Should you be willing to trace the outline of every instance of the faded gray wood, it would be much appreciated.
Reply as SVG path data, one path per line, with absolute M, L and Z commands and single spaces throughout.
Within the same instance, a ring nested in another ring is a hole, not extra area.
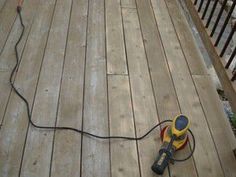
M 121 0 L 121 6 L 124 8 L 136 8 L 136 4 L 135 0 Z
M 132 109 L 131 97 L 129 83 L 129 79 L 127 76 L 111 75 L 108 78 L 108 84 L 109 106 L 109 115 L 110 131 L 110 135 L 119 135 L 124 136 L 135 137 L 134 120 Z M 111 177 L 123 177 L 125 176 L 140 177 L 139 166 L 138 162 L 137 145 L 135 141 L 111 140 L 110 148 L 111 150 Z
M 109 135 L 108 123 L 107 92 L 106 64 L 105 51 L 105 34 L 104 13 L 105 9 L 104 4 L 104 0 L 90 0 L 89 3 L 88 32 L 87 40 L 86 63 L 86 69 L 84 101 L 83 129 L 89 132 L 101 135 Z M 84 136 L 83 138 L 82 151 L 82 177 L 106 177 L 110 176 L 110 169 L 109 146 L 109 141 L 103 140 L 98 140 Z
M 73 1 L 72 5 L 72 9 L 69 30 L 66 53 L 62 83 L 60 94 L 59 107 L 58 113 L 57 126 L 63 126 L 72 127 L 80 129 L 82 128 L 83 95 L 84 77 L 84 72 L 86 41 L 86 36 L 88 5 L 88 0 L 83 0 L 81 1 Z M 75 177 L 80 176 L 81 140 L 81 136 L 75 132 L 63 131 L 56 131 L 55 135 L 54 146 L 51 175 L 53 177 Z
M 10 35 L 6 42 L 6 44 L 1 54 L 0 55 L 0 93 L 1 91 L 0 98 L 0 103 L 1 107 L 0 112 L 0 123 L 2 123 L 4 114 L 6 109 L 9 98 L 11 92 L 11 88 L 9 82 L 10 75 L 16 61 L 15 56 L 14 44 L 18 39 L 21 33 L 22 28 L 21 27 L 19 18 L 17 18 L 10 33 Z M 37 8 L 40 1 L 33 1 L 25 0 L 24 6 L 25 10 L 22 12 L 22 16 L 24 20 L 25 30 L 24 35 L 21 41 L 18 46 L 19 56 L 21 57 L 22 54 L 27 40 L 34 17 L 37 12 Z
M 1 53 L 4 47 L 6 41 L 11 30 L 12 26 L 15 21 L 17 12 L 16 11 L 16 7 L 17 5 L 16 0 L 7 0 L 6 4 L 0 12 L 0 23 L 1 21 L 0 30 L 0 53 Z
M 188 66 L 183 54 L 175 32 L 169 15 L 167 9 L 165 2 L 161 0 L 152 0 L 152 4 L 154 9 L 156 20 L 158 25 L 162 40 L 163 44 L 167 57 L 168 62 L 173 79 L 179 102 L 182 113 L 189 117 L 191 124 L 191 129 L 193 130 L 197 142 L 202 142 L 197 144 L 196 149 L 194 154 L 194 158 L 199 177 L 200 176 L 204 177 L 219 176 L 224 176 L 214 143 L 211 137 L 211 133 L 210 132 L 197 94 L 195 88 L 194 84 L 189 71 Z
M 176 0 L 165 0 L 166 3 L 168 8 L 171 19 L 175 29 L 181 46 L 187 62 L 189 66 L 191 74 L 196 75 L 205 75 L 207 74 L 206 67 L 203 61 L 203 57 L 200 53 L 200 51 L 198 48 L 193 35 L 187 21 Z
M 213 139 L 217 148 L 220 160 L 223 167 L 224 172 L 226 177 L 232 177 L 236 176 L 236 160 L 234 156 L 233 150 L 236 146 L 235 145 L 236 141 L 232 130 L 229 122 L 224 112 L 222 104 L 220 102 L 219 97 L 212 83 L 212 81 L 209 76 L 193 76 L 194 79 L 198 94 L 200 98 L 208 123 L 210 131 L 211 129 L 212 137 Z
M 23 54 L 23 59 L 16 77 L 16 85 L 29 101 L 33 105 L 36 87 L 37 92 L 33 114 L 33 120 L 42 125 L 55 126 L 58 111 L 57 125 L 82 128 L 87 131 L 101 135 L 119 135 L 136 136 L 141 136 L 160 120 L 170 119 L 181 111 L 191 118 L 191 127 L 197 139 L 197 147 L 194 157 L 195 167 L 192 160 L 182 163 L 177 163 L 171 167 L 172 176 L 235 176 L 234 163 L 230 149 L 236 145 L 232 143 L 233 135 L 228 130 L 229 126 L 224 117 L 223 112 L 216 94 L 207 76 L 194 76 L 194 82 L 188 67 L 189 62 L 185 51 L 195 44 L 190 44 L 184 49 L 182 38 L 186 35 L 176 29 L 185 29 L 181 12 L 171 12 L 178 9 L 175 2 L 156 0 L 149 1 L 137 0 L 137 11 L 135 1 L 122 0 L 121 5 L 123 5 L 122 15 L 125 34 L 117 29 L 113 37 L 117 34 L 124 38 L 127 49 L 127 64 L 129 71 L 129 75 L 107 74 L 106 45 L 106 15 L 110 9 L 105 10 L 104 5 L 108 8 L 119 8 L 118 0 L 104 3 L 104 0 L 91 0 L 69 1 L 58 0 L 47 46 L 47 39 L 55 5 L 55 0 L 45 1 L 33 1 L 25 0 L 24 8 L 39 3 L 37 10 L 33 8 L 22 11 L 28 28 L 32 22 L 32 28 L 27 41 L 25 36 L 19 49 Z M 158 131 L 153 132 L 149 137 L 140 142 L 100 140 L 83 136 L 83 145 L 81 146 L 81 136 L 73 132 L 38 130 L 30 127 L 25 152 L 24 147 L 28 124 L 25 105 L 13 92 L 10 96 L 3 124 L 0 130 L 0 177 L 17 177 L 22 162 L 22 176 L 53 176 L 57 177 L 62 176 L 104 177 L 115 176 L 121 177 L 128 176 L 140 176 L 145 177 L 156 176 L 150 168 L 156 157 L 161 143 Z M 4 59 L 5 63 L 9 70 L 13 63 L 14 59 L 12 44 L 20 31 L 19 22 L 17 19 L 8 38 L 0 60 Z M 123 47 L 110 40 L 107 47 L 111 47 L 118 52 Z M 186 155 L 188 148 L 178 152 L 176 157 L 180 158 Z M 37 89 L 37 83 L 42 63 L 42 69 Z M 89 14 L 88 29 L 87 28 L 87 13 Z M 202 70 L 195 65 L 196 72 Z M 43 58 L 45 47 L 46 51 L 44 61 Z M 68 39 L 66 33 L 69 27 Z M 21 159 L 23 151 L 25 156 Z M 34 19 L 33 13 L 37 14 Z M 116 20 L 121 17 L 115 16 Z M 195 56 L 196 60 L 201 59 Z M 178 26 L 183 23 L 183 27 Z M 9 62 L 5 59 L 9 57 Z
M 106 0 L 105 2 L 106 6 L 105 11 L 106 9 L 106 35 L 107 55 L 107 73 L 110 74 L 127 74 L 127 66 L 125 52 L 124 42 L 123 29 L 121 13 L 120 0 Z
M 157 123 L 158 119 L 152 87 L 148 69 L 148 67 L 143 44 L 138 17 L 136 9 L 130 9 L 126 8 L 122 10 L 124 20 L 123 18 L 124 23 L 125 35 L 126 42 L 128 63 L 129 69 L 131 89 L 133 104 L 134 113 L 137 136 L 141 136 Z M 157 153 L 157 147 L 160 147 L 161 143 L 158 139 L 158 134 L 151 134 L 153 135 L 138 142 L 141 176 L 145 177 L 156 176 L 150 169 L 150 167 L 154 161 L 156 157 Z
M 156 102 L 159 117 L 160 121 L 168 119 L 173 119 L 176 115 L 180 114 L 180 110 L 177 98 L 172 80 L 170 75 L 168 66 L 166 62 L 166 58 L 161 41 L 158 29 L 157 28 L 156 23 L 150 1 L 148 0 L 147 1 L 137 0 L 137 7 L 138 9 L 140 22 L 144 40 L 144 44 L 146 51 L 149 67 L 149 69 L 151 76 Z M 187 177 L 192 176 L 197 176 L 193 160 L 192 159 L 183 163 L 179 163 L 171 166 L 171 174 L 175 176 L 185 176 Z M 188 147 L 176 154 L 176 158 L 182 159 L 187 156 L 190 152 Z M 163 175 L 168 177 L 169 175 L 167 172 Z
M 23 54 L 24 59 L 21 64 L 19 68 L 17 73 L 15 85 L 19 90 L 28 100 L 30 105 L 32 105 L 38 77 L 42 60 L 44 49 L 49 31 L 50 24 L 52 17 L 55 0 L 50 0 L 46 2 L 41 1 L 39 5 L 37 15 L 34 20 L 30 34 L 25 47 L 25 51 Z M 24 102 L 21 101 L 17 95 L 13 93 L 10 97 L 3 124 L 1 128 L 0 137 L 0 177 L 17 177 L 19 172 L 24 145 L 24 144 L 28 127 L 28 121 L 26 109 Z
M 0 0 L 0 14 L 1 12 L 1 11 L 3 8 L 5 4 L 5 2 L 8 0 Z
M 69 21 L 71 6 L 71 1 L 58 0 L 55 9 L 55 11 L 49 36 L 41 71 L 36 93 L 32 116 L 33 121 L 37 124 L 49 126 L 54 126 L 57 115 L 57 108 L 61 79 L 62 70 L 65 52 L 67 33 Z M 23 159 L 21 172 L 21 176 L 27 177 L 29 176 L 34 177 L 44 177 L 49 175 L 50 169 L 51 157 L 52 151 L 53 131 L 45 131 L 39 130 L 30 126 L 29 129 Z

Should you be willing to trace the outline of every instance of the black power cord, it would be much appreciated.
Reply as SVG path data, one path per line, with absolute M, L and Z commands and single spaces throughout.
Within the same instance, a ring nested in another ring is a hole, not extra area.
M 43 126 L 35 124 L 32 120 L 32 118 L 29 103 L 27 99 L 18 91 L 14 84 L 13 77 L 15 73 L 17 70 L 19 63 L 19 56 L 17 47 L 21 40 L 24 34 L 25 28 L 22 17 L 21 12 L 21 6 L 17 6 L 17 12 L 19 16 L 21 25 L 22 27 L 22 31 L 20 36 L 15 45 L 15 49 L 16 63 L 12 71 L 9 79 L 10 83 L 11 86 L 14 91 L 22 100 L 26 105 L 27 111 L 28 120 L 30 124 L 31 125 L 36 128 L 40 129 L 51 130 L 68 130 L 76 132 L 82 134 L 80 135 L 85 135 L 96 138 L 101 139 L 116 139 L 131 140 L 136 141 L 144 139 L 147 136 L 154 130 L 161 125 L 168 122 L 172 122 L 172 120 L 165 120 L 157 124 L 147 132 L 143 135 L 139 137 L 118 136 L 102 136 L 94 134 L 78 129 L 71 127 L 59 127 Z M 188 130 L 191 135 L 193 143 L 193 146 L 191 152 L 186 158 L 182 159 L 171 159 L 172 161 L 176 161 L 180 162 L 185 161 L 192 157 L 193 154 L 195 149 L 195 139 L 193 134 L 191 130 L 189 128 Z

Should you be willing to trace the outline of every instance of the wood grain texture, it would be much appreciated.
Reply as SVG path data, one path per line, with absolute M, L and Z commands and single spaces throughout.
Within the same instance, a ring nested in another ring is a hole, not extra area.
M 212 134 L 212 137 L 216 145 L 217 149 L 225 175 L 225 176 L 230 177 L 235 177 L 236 175 L 236 160 L 234 156 L 233 149 L 235 149 L 236 147 L 235 145 L 236 141 L 230 125 L 224 112 L 223 107 L 220 103 L 219 97 L 212 83 L 212 81 L 209 76 L 193 76 L 196 85 L 197 91 L 199 96 L 206 116 L 208 123 L 210 129 Z
M 123 26 L 122 24 L 120 0 L 107 0 L 105 1 L 106 7 L 105 6 L 106 16 L 106 33 L 107 63 L 107 73 L 110 74 L 127 74 L 127 65 L 126 60 L 124 43 L 123 30 Z
M 122 10 L 126 43 L 128 64 L 129 68 L 131 92 L 132 92 L 132 96 L 134 113 L 137 136 L 141 136 L 151 128 L 154 125 L 158 122 L 158 120 L 155 103 L 151 82 L 149 74 L 148 67 L 143 44 L 138 17 L 136 9 L 130 9 L 126 8 Z M 150 169 L 151 164 L 153 163 L 156 157 L 157 153 L 157 148 L 160 147 L 161 143 L 157 137 L 160 137 L 156 135 L 160 132 L 155 131 L 156 134 L 153 134 L 143 140 L 138 142 L 141 176 L 145 177 L 156 176 Z
M 204 64 L 204 60 L 202 54 L 201 56 L 200 51 L 198 48 L 193 35 L 186 19 L 177 1 L 175 0 L 165 0 L 166 3 L 168 8 L 169 13 L 175 29 L 184 54 L 186 58 L 186 60 L 190 69 L 191 74 L 196 75 L 205 75 L 207 74 L 206 67 Z
M 1 12 L 1 11 L 5 5 L 5 4 L 7 0 L 0 0 L 0 14 Z
M 0 12 L 0 20 L 1 24 L 0 29 L 0 53 L 1 53 L 3 49 L 9 34 L 11 30 L 12 26 L 15 21 L 17 12 L 16 13 L 16 8 L 17 0 L 8 0 Z
M 15 58 L 15 54 L 14 45 L 15 41 L 17 41 L 20 35 L 22 29 L 20 25 L 20 21 L 18 16 L 15 22 L 10 33 L 9 37 L 6 42 L 5 46 L 1 54 L 0 55 L 0 93 L 1 91 L 0 98 L 0 104 L 2 109 L 0 109 L 0 122 L 2 123 L 4 115 L 7 105 L 11 91 L 11 86 L 10 88 L 9 80 L 12 69 L 14 66 L 16 61 Z M 25 9 L 22 14 L 22 16 L 24 20 L 25 30 L 24 35 L 21 41 L 21 43 L 19 43 L 18 48 L 20 59 L 24 50 L 26 43 L 34 18 L 34 17 L 37 12 L 37 8 L 40 1 L 31 1 L 25 0 L 25 4 L 24 5 Z
M 183 45 L 185 37 L 184 30 L 187 25 L 176 1 L 165 0 L 116 0 L 112 1 L 104 0 L 59 0 L 37 1 L 25 0 L 22 15 L 27 26 L 27 30 L 19 49 L 22 55 L 22 60 L 16 78 L 16 87 L 25 95 L 33 109 L 33 121 L 40 125 L 73 127 L 100 135 L 111 135 L 140 136 L 145 133 L 159 121 L 173 118 L 176 114 L 183 113 L 191 119 L 191 126 L 197 141 L 197 148 L 193 158 L 183 163 L 177 163 L 170 165 L 172 177 L 210 177 L 235 176 L 235 160 L 232 155 L 232 150 L 235 146 L 235 141 L 226 119 L 216 93 L 208 76 L 203 73 L 197 61 L 193 62 L 191 67 L 187 56 L 192 56 L 190 49 L 195 45 L 191 38 Z M 12 92 L 10 96 L 6 111 L 0 107 L 0 111 L 6 112 L 0 131 L 0 177 L 16 177 L 21 169 L 20 177 L 43 177 L 48 176 L 57 177 L 64 176 L 75 177 L 79 176 L 86 177 L 152 177 L 156 176 L 150 168 L 153 163 L 162 144 L 158 129 L 141 141 L 125 141 L 101 140 L 66 131 L 53 131 L 39 130 L 28 126 L 25 104 Z M 9 73 L 14 61 L 14 43 L 20 32 L 19 19 L 16 20 L 12 27 L 8 28 L 10 32 L 0 58 L 0 69 Z M 109 66 L 108 50 L 115 50 L 115 57 L 119 57 L 113 67 Z M 189 151 L 189 147 L 176 153 L 175 158 L 184 158 Z M 1 87 L 0 97 L 4 96 L 2 92 L 8 89 Z M 194 55 L 196 61 L 201 58 Z M 196 77 L 195 73 L 202 73 Z M 166 170 L 165 176 L 169 177 Z
M 135 137 L 134 122 L 132 108 L 131 97 L 129 83 L 129 79 L 127 76 L 109 75 L 108 78 L 108 84 L 109 106 L 109 115 L 110 131 L 110 135 L 119 135 L 124 136 Z M 138 177 L 140 176 L 138 160 L 137 147 L 135 141 L 122 141 L 111 140 L 110 148 L 111 150 L 111 177 L 120 177 L 127 176 Z
M 124 8 L 136 8 L 136 5 L 135 0 L 121 0 L 121 6 Z
M 175 93 L 174 86 L 172 80 L 166 60 L 165 52 L 162 45 L 158 28 L 157 27 L 153 12 L 150 1 L 148 0 L 147 1 L 137 0 L 137 6 L 141 27 L 143 38 L 145 48 L 147 57 L 148 65 L 151 76 L 153 86 L 159 115 L 161 120 L 170 119 L 180 113 L 178 106 L 178 102 L 177 97 Z
M 108 124 L 107 91 L 106 65 L 105 50 L 105 27 L 104 0 L 90 0 L 89 3 L 88 32 L 87 40 L 86 67 L 85 85 L 83 128 L 86 131 L 104 136 L 109 134 Z M 97 140 L 83 136 L 82 153 L 82 177 L 106 177 L 110 176 L 110 168 L 109 145 L 109 141 L 103 140 Z
M 37 84 L 38 77 L 43 56 L 44 51 L 44 47 L 46 43 L 47 38 L 54 8 L 55 0 L 50 0 L 46 3 L 41 1 L 39 5 L 37 16 L 35 17 L 30 34 L 25 47 L 25 51 L 23 54 L 24 59 L 19 67 L 17 75 L 15 84 L 18 89 L 28 100 L 30 105 L 32 105 L 33 99 Z M 22 155 L 24 147 L 24 144 L 28 127 L 28 121 L 25 104 L 19 98 L 16 94 L 11 94 L 8 105 L 0 135 L 0 177 L 14 177 L 18 175 L 20 168 Z
M 72 9 L 70 21 L 69 32 L 68 36 L 64 69 L 62 79 L 62 84 L 60 93 L 59 108 L 58 113 L 57 126 L 63 126 L 72 127 L 80 129 L 82 128 L 83 95 L 84 77 L 84 73 L 86 45 L 87 14 L 88 12 L 88 1 L 86 0 L 80 1 L 73 1 L 72 5 Z M 80 175 L 81 142 L 81 136 L 74 132 L 62 131 L 56 131 L 55 135 L 54 146 L 51 175 L 53 177 L 66 177 L 64 176 L 76 177 Z
M 149 0 L 145 1 L 140 0 L 136 0 L 137 4 L 137 9 L 138 9 L 142 32 L 144 40 L 144 44 L 146 51 L 153 87 L 153 91 L 155 95 L 156 103 L 159 117 L 160 121 L 169 119 L 173 119 L 176 115 L 180 114 L 180 110 L 177 98 L 172 80 L 170 75 L 168 66 L 167 66 L 165 54 L 163 50 L 159 33 L 154 16 L 150 1 Z M 194 164 L 192 159 L 183 163 L 177 163 L 171 167 L 171 174 L 175 176 L 187 177 L 191 175 L 192 177 L 197 175 Z M 182 159 L 187 156 L 190 152 L 188 147 L 176 154 L 176 158 Z M 169 176 L 167 172 L 164 176 Z
M 64 59 L 67 34 L 71 5 L 70 1 L 58 0 L 55 9 L 55 11 L 46 48 L 42 69 L 40 73 L 40 77 L 38 83 L 32 115 L 32 119 L 36 124 L 50 126 L 54 126 L 56 121 L 58 100 L 61 81 L 61 77 Z M 28 177 L 39 176 L 41 177 L 48 176 L 50 171 L 51 156 L 52 152 L 53 131 L 44 131 L 34 128 L 31 125 L 29 128 L 23 159 L 21 172 L 21 176 Z
M 161 36 L 164 48 L 166 52 L 168 62 L 173 79 L 179 102 L 182 113 L 188 116 L 191 122 L 191 129 L 193 130 L 197 142 L 202 142 L 197 144 L 196 149 L 194 154 L 194 158 L 197 170 L 199 176 L 205 176 L 203 177 L 212 176 L 224 176 L 214 143 L 211 136 L 200 102 L 193 83 L 189 69 L 183 54 L 182 49 L 179 43 L 175 32 L 169 15 L 167 9 L 165 2 L 161 0 L 152 0 L 152 3 L 154 10 L 155 15 Z M 211 149 L 211 151 L 208 150 Z

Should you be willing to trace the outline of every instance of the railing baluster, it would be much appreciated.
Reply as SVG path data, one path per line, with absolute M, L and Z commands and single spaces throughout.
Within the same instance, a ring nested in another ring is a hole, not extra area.
M 220 56 L 221 58 L 224 54 L 233 36 L 235 32 L 236 28 L 236 23 L 235 23 L 228 37 L 222 50 L 220 54 Z
M 215 1 L 212 8 L 209 16 L 205 27 L 208 28 L 212 18 L 214 14 L 216 8 L 219 0 L 215 0 Z
M 202 8 L 204 0 L 201 0 L 199 5 L 198 12 L 200 12 Z
M 234 50 L 231 55 L 225 67 L 227 69 L 228 69 L 234 58 L 236 54 L 236 48 L 235 46 Z
M 204 20 L 206 14 L 210 4 L 211 0 L 208 0 L 206 6 L 202 15 L 202 20 Z
M 198 1 L 199 0 L 195 0 L 194 3 L 194 5 L 196 5 Z
M 232 14 L 236 4 L 236 0 L 234 0 L 234 1 L 226 18 L 219 34 L 215 43 L 215 45 L 216 47 L 219 43 L 223 34 L 228 23 Z
M 226 5 L 227 1 L 228 0 L 224 0 L 218 15 L 215 23 L 213 27 L 212 31 L 210 35 L 212 37 L 213 36 L 218 25 L 220 19 L 222 15 Z

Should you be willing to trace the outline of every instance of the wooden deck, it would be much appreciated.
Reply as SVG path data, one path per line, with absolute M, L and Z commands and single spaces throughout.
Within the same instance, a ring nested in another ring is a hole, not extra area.
M 236 147 L 235 139 L 225 116 L 217 94 L 207 73 L 200 54 L 177 0 L 42 0 L 24 0 L 23 10 L 22 14 L 26 28 L 25 34 L 19 48 L 21 59 L 21 63 L 15 78 L 15 84 L 18 88 L 28 99 L 32 108 L 33 121 L 41 125 L 71 126 L 102 135 L 115 135 L 138 136 L 143 134 L 159 121 L 173 118 L 176 114 L 183 113 L 191 119 L 191 128 L 195 134 L 197 145 L 193 158 L 185 162 L 170 166 L 172 177 L 236 177 L 236 162 L 232 149 Z M 0 0 L 0 120 L 1 124 L 0 135 L 0 177 L 37 177 L 144 177 L 152 177 L 156 176 L 150 169 L 161 145 L 158 130 L 142 141 L 135 142 L 127 141 L 111 141 L 97 140 L 66 131 L 47 131 L 35 129 L 28 124 L 25 105 L 11 90 L 8 81 L 13 66 L 15 62 L 14 49 L 14 44 L 21 31 L 19 20 L 15 13 L 16 0 Z M 189 146 L 186 149 L 177 153 L 176 157 L 185 157 L 189 152 Z M 168 172 L 163 175 L 168 177 Z

